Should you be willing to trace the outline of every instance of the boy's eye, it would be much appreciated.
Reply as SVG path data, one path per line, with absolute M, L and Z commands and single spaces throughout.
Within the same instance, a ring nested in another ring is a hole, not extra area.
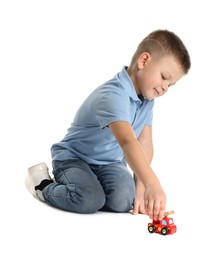
M 166 78 L 163 74 L 161 75 L 163 80 L 166 80 Z

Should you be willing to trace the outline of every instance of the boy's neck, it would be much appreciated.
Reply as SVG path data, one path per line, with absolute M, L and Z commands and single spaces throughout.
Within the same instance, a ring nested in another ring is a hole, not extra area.
M 126 70 L 134 86 L 136 92 L 138 96 L 141 94 L 141 93 L 138 88 L 136 82 L 136 74 L 135 70 L 134 70 L 130 67 L 129 66 Z

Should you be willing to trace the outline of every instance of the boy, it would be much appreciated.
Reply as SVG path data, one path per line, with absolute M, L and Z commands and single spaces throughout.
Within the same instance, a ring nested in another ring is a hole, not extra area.
M 71 125 L 62 141 L 54 144 L 51 148 L 53 172 L 55 181 L 50 178 L 46 164 L 41 163 L 29 168 L 26 180 L 26 188 L 36 197 L 52 206 L 65 210 L 80 213 L 93 213 L 99 210 L 105 210 L 115 212 L 127 212 L 133 209 L 133 214 L 146 214 L 152 219 L 162 219 L 166 208 L 166 196 L 156 175 L 150 166 L 153 154 L 152 135 L 152 112 L 155 98 L 164 95 L 170 86 L 174 85 L 183 76 L 188 73 L 191 65 L 189 54 L 184 44 L 178 36 L 167 30 L 156 30 L 151 33 L 141 42 L 132 58 L 130 66 L 124 68 L 110 80 L 97 88 L 92 92 L 79 108 Z M 128 163 L 134 174 L 134 178 L 127 167 Z

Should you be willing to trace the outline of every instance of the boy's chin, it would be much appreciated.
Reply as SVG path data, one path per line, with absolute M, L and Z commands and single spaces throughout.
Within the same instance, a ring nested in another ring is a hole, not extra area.
M 154 96 L 149 96 L 144 99 L 146 99 L 150 101 L 154 100 L 156 97 Z
M 155 94 L 151 92 L 148 92 L 148 94 L 147 92 L 145 96 L 145 94 L 143 95 L 144 99 L 151 101 L 157 97 L 158 96 L 153 95 Z

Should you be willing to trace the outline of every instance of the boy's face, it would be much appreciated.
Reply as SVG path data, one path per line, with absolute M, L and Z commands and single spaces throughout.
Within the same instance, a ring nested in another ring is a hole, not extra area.
M 138 66 L 139 70 L 137 72 L 135 76 L 134 82 L 137 94 L 142 94 L 145 99 L 151 100 L 155 98 L 163 95 L 167 92 L 169 87 L 175 84 L 184 74 L 183 70 L 177 61 L 173 56 L 166 56 L 162 58 L 158 59 L 152 59 L 148 53 L 144 53 L 144 57 L 141 56 L 138 62 Z

